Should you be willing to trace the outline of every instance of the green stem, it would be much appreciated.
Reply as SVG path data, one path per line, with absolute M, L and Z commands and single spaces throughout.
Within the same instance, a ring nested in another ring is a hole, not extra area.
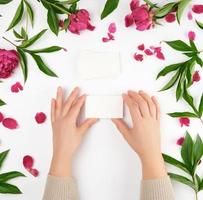
M 6 38 L 5 37 L 1 37 L 5 40 L 8 41 L 8 42 L 16 47 L 18 46 L 16 45 L 12 42 Z
M 198 194 L 196 190 L 195 193 L 195 200 L 198 200 Z

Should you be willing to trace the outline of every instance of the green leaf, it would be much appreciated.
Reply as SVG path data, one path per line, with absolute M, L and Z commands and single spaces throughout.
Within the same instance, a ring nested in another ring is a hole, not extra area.
M 20 172 L 16 171 L 13 171 L 9 172 L 0 174 L 0 183 L 3 182 L 5 182 L 12 179 L 19 177 L 25 177 L 25 175 Z
M 10 150 L 6 150 L 6 151 L 0 153 L 0 168 L 1 168 L 3 163 L 7 156 Z
M 177 101 L 182 97 L 184 89 L 184 85 L 185 77 L 186 72 L 185 69 L 181 70 L 182 71 L 183 71 L 180 76 L 176 91 L 176 99 Z
M 75 3 L 71 5 L 69 9 L 69 10 L 71 13 L 75 13 L 77 9 L 77 3 Z
M 11 2 L 13 0 L 0 0 L 0 4 L 7 4 Z
M 181 0 L 178 5 L 178 8 L 176 14 L 177 20 L 180 25 L 180 20 L 184 11 L 186 7 L 189 3 L 191 0 Z
M 27 58 L 24 52 L 24 51 L 19 48 L 17 48 L 17 50 L 19 54 L 21 67 L 23 74 L 24 78 L 24 82 L 26 82 L 28 74 L 28 73 Z
M 203 154 L 203 144 L 201 139 L 199 135 L 197 135 L 196 141 L 195 141 L 193 149 L 193 156 L 194 160 L 193 163 L 194 161 L 193 166 L 193 171 L 194 169 L 193 173 L 195 170 L 195 169 L 199 162 Z
M 57 76 L 52 70 L 47 67 L 47 66 L 43 61 L 40 56 L 32 53 L 29 54 L 33 57 L 33 58 L 41 71 L 47 75 L 49 76 L 56 77 L 57 77 Z
M 180 73 L 180 71 L 177 71 L 176 73 L 171 79 L 160 91 L 168 90 L 169 89 L 175 84 L 179 77 Z
M 21 194 L 22 193 L 17 186 L 6 183 L 0 183 L 0 193 L 7 194 Z
M 189 40 L 190 44 L 191 47 L 194 52 L 198 52 L 198 50 L 193 40 Z
M 185 64 L 184 61 L 183 63 L 179 63 L 170 65 L 165 67 L 164 69 L 159 72 L 159 74 L 158 74 L 156 79 L 157 79 L 162 76 L 164 76 L 169 73 L 176 70 L 184 64 Z
M 107 0 L 105 4 L 104 8 L 101 15 L 101 19 L 103 19 L 113 12 L 118 6 L 119 2 L 119 0 Z
M 56 34 L 57 36 L 59 31 L 58 19 L 57 15 L 54 10 L 50 5 L 48 10 L 47 17 L 48 24 L 52 32 Z
M 51 46 L 46 48 L 41 49 L 31 50 L 32 53 L 47 53 L 59 51 L 64 48 L 57 46 Z
M 184 163 L 183 163 L 168 155 L 162 153 L 162 155 L 164 159 L 165 162 L 170 164 L 186 172 L 186 173 L 190 173 L 187 169 Z
M 12 21 L 9 26 L 7 30 L 7 31 L 14 27 L 15 25 L 19 23 L 22 18 L 24 10 L 24 7 L 23 0 L 21 0 L 21 2 L 17 9 L 17 10 L 12 20 Z
M 196 191 L 197 191 L 197 189 L 193 182 L 189 179 L 183 176 L 176 174 L 172 173 L 168 173 L 168 174 L 170 177 L 172 179 L 179 182 L 189 186 L 190 187 Z
M 195 59 L 197 63 L 198 64 L 202 67 L 203 66 L 203 62 L 201 58 L 198 58 L 200 57 L 196 55 L 195 58 Z
M 23 37 L 17 32 L 13 29 L 13 34 L 14 34 L 16 38 L 21 39 L 23 39 Z
M 203 112 L 203 94 L 202 94 L 199 106 L 198 111 L 199 109 L 200 116 L 202 116 Z
M 159 8 L 156 6 L 157 5 L 153 3 L 149 0 L 145 0 L 143 1 L 147 3 L 146 4 L 150 6 L 150 9 L 155 8 L 153 7 Z
M 48 29 L 45 29 L 39 32 L 39 33 L 32 37 L 28 40 L 26 40 L 23 44 L 18 47 L 22 48 L 26 48 L 30 46 L 38 40 L 47 30 Z
M 32 28 L 34 25 L 34 13 L 30 4 L 25 0 L 24 0 L 27 10 L 27 12 L 29 16 L 31 22 Z
M 199 28 L 203 29 L 203 23 L 196 20 L 196 24 L 200 27 Z
M 187 87 L 190 87 L 192 84 L 192 79 L 195 63 L 196 62 L 187 62 L 186 65 L 187 70 L 186 68 L 187 72 L 186 70 L 186 76 L 188 83 L 187 82 Z
M 0 106 L 6 105 L 6 103 L 2 100 L 0 98 Z
M 178 51 L 187 52 L 188 51 L 192 51 L 192 48 L 184 42 L 180 40 L 175 40 L 173 41 L 166 41 L 167 44 L 174 49 Z
M 21 35 L 25 41 L 26 40 L 28 39 L 28 36 L 24 28 L 22 26 L 21 31 Z
M 157 11 L 155 13 L 155 17 L 162 18 L 166 16 L 170 11 L 171 13 L 171 11 L 174 7 L 176 4 L 177 3 L 171 2 L 173 3 L 169 3 L 165 5 L 159 9 L 157 9 Z
M 195 114 L 190 112 L 175 112 L 173 113 L 168 113 L 168 115 L 175 118 L 180 117 L 188 117 L 193 118 L 197 118 L 199 117 Z
M 193 141 L 191 137 L 187 131 L 185 138 L 185 139 L 182 145 L 181 152 L 182 159 L 183 159 L 186 166 L 189 171 L 192 172 L 193 160 L 193 145 L 194 147 Z

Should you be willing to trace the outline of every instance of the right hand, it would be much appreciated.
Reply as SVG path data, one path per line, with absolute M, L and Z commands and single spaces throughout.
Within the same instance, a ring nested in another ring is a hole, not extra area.
M 123 100 L 127 105 L 129 109 L 132 119 L 133 125 L 131 129 L 122 119 L 112 119 L 112 120 L 122 134 L 125 139 L 132 148 L 139 156 L 141 160 L 143 169 L 143 179 L 148 179 L 159 178 L 166 175 L 166 172 L 161 152 L 160 141 L 160 109 L 157 101 L 155 97 L 151 97 L 144 92 L 140 90 L 138 93 L 133 91 L 129 91 L 128 94 L 123 94 Z

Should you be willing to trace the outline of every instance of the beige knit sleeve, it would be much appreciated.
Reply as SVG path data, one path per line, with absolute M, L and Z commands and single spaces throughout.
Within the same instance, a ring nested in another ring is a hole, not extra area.
M 175 200 L 173 189 L 170 179 L 168 176 L 158 179 L 150 180 L 143 180 L 141 183 L 141 193 L 140 200 Z
M 57 177 L 52 176 L 48 175 L 46 184 L 44 193 L 43 200 L 78 200 L 78 196 L 76 183 L 74 179 L 70 177 L 65 178 Z

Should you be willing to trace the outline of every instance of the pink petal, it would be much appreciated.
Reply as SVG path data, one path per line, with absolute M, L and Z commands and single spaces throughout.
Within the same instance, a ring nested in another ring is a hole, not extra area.
M 192 10 L 194 13 L 199 14 L 203 13 L 203 5 L 201 4 L 195 4 L 197 5 L 193 5 Z
M 181 137 L 177 140 L 176 144 L 182 146 L 183 143 L 185 138 L 183 137 Z
M 116 31 L 116 24 L 115 23 L 111 23 L 108 28 L 108 31 L 111 33 L 115 33 Z
M 195 71 L 195 73 L 193 75 L 192 79 L 192 83 L 197 82 L 198 82 L 202 79 L 201 78 L 199 74 L 199 71 Z
M 175 14 L 170 13 L 165 16 L 165 20 L 169 23 L 171 23 L 175 21 L 176 19 L 176 18 Z
M 194 31 L 190 31 L 189 30 L 188 35 L 189 40 L 194 41 L 196 36 L 195 32 Z
M 156 54 L 156 57 L 161 60 L 165 60 L 165 58 L 164 54 L 160 51 L 159 50 Z
M 46 117 L 45 113 L 41 112 L 37 113 L 36 112 L 35 119 L 38 124 L 44 123 L 46 119 Z
M 107 42 L 111 39 L 104 37 L 103 37 L 102 40 L 103 42 Z
M 189 11 L 187 15 L 188 19 L 188 20 L 192 20 L 193 18 L 192 13 Z
M 2 113 L 0 111 L 0 123 L 3 121 L 4 117 Z
M 64 20 L 59 20 L 59 27 L 64 28 Z
M 37 177 L 39 175 L 39 171 L 36 169 L 29 169 L 31 170 L 27 170 L 35 177 Z
M 11 118 L 4 118 L 2 122 L 3 126 L 9 129 L 14 129 L 18 128 L 18 124 L 16 120 Z
M 34 160 L 30 155 L 26 155 L 25 157 L 24 155 L 23 162 L 23 166 L 28 170 L 29 170 L 33 167 L 34 161 Z
M 153 53 L 150 49 L 145 49 L 145 51 L 144 51 L 146 55 L 150 56 L 154 54 Z
M 142 51 L 145 49 L 145 48 L 144 44 L 140 44 L 137 48 Z
M 138 7 L 139 5 L 139 0 L 132 0 L 130 4 L 130 7 L 131 11 L 132 11 Z
M 186 117 L 182 117 L 180 119 L 179 117 L 179 121 L 182 128 L 184 126 L 189 126 L 190 124 L 190 119 Z
M 23 90 L 23 86 L 19 83 L 21 82 L 17 82 L 11 86 L 11 90 L 13 93 L 17 93 L 21 90 Z
M 134 18 L 133 18 L 132 14 L 130 14 L 126 16 L 125 19 L 125 26 L 127 27 L 131 26 L 134 22 Z
M 113 37 L 115 36 L 110 33 L 108 33 L 109 40 L 114 40 L 115 38 Z
M 134 59 L 141 62 L 142 60 L 143 62 L 143 56 L 144 55 L 140 54 L 135 53 L 134 55 Z

